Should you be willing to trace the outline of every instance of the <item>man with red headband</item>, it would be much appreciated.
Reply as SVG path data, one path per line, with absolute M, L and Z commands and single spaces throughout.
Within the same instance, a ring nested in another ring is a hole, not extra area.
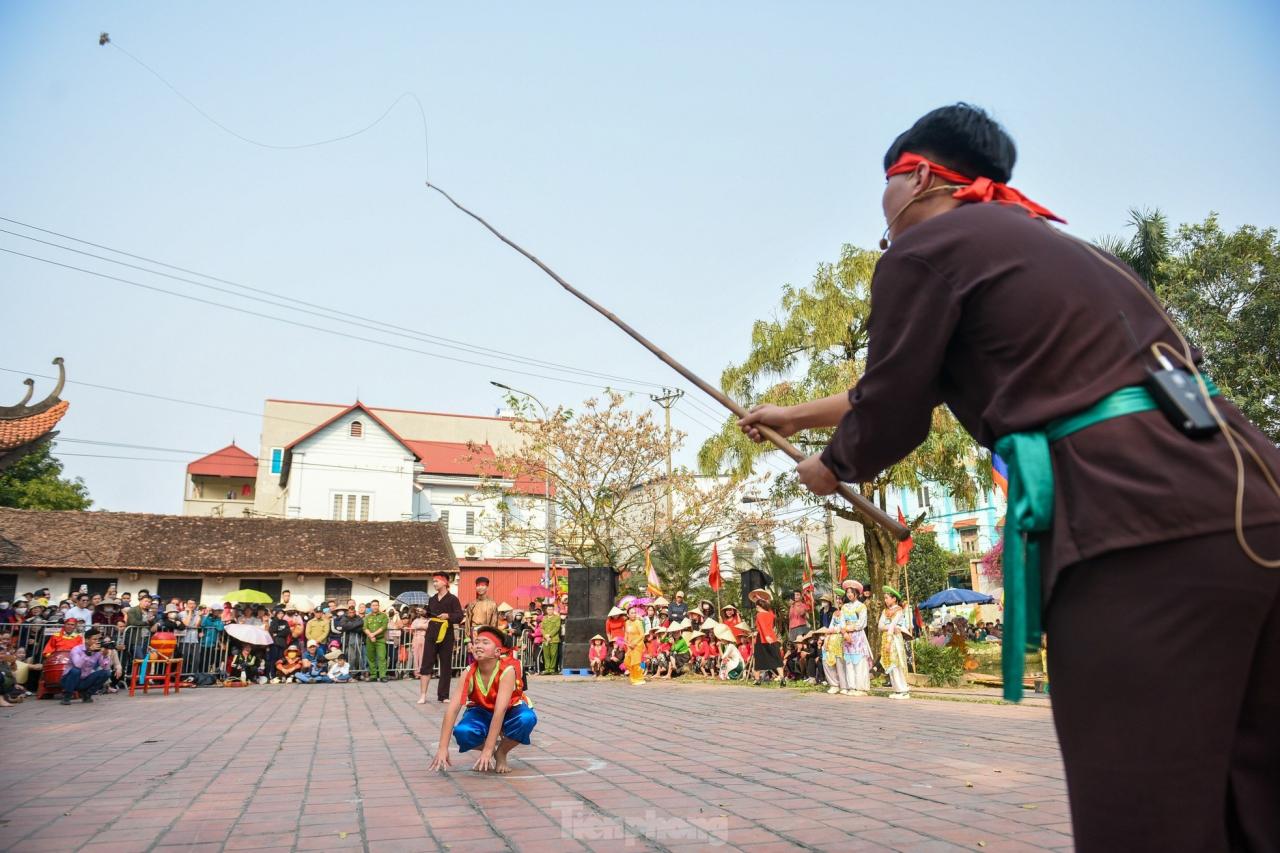
M 431 578 L 435 594 L 430 597 L 426 609 L 428 625 L 424 639 L 423 653 L 419 671 L 420 685 L 418 704 L 427 703 L 428 689 L 434 669 L 439 665 L 438 702 L 448 702 L 452 674 L 452 662 L 455 643 L 454 627 L 463 621 L 464 615 L 460 600 L 449 590 L 449 575 L 443 572 L 435 572 Z
M 1280 452 L 1197 372 L 1195 354 L 1141 280 L 1118 260 L 1048 224 L 1061 219 L 1008 185 L 1017 153 L 1011 137 L 979 108 L 958 104 L 931 111 L 895 140 L 884 157 L 886 247 L 873 276 L 866 369 L 851 392 L 789 407 L 760 406 L 739 422 L 753 440 L 765 424 L 786 435 L 810 428 L 838 427 L 826 450 L 800 463 L 797 477 L 818 496 L 872 478 L 926 440 L 934 411 L 943 404 L 981 444 L 999 453 L 1010 472 L 1004 555 L 1006 605 L 1004 671 L 1006 696 L 1020 696 L 1022 651 L 1047 629 L 1054 717 L 1066 769 L 1076 846 L 1081 850 L 1280 849 L 1280 589 L 1280 488 L 1275 488 Z M 1185 672 L 1218 672 L 1213 689 L 1186 690 Z M 1099 626 L 1124 626 L 1123 642 Z M 1236 472 L 1239 457 L 1251 475 Z

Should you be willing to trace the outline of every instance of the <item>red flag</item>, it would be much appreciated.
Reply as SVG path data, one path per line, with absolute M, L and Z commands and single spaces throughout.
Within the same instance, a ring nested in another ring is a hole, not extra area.
M 713 543 L 713 550 L 710 561 L 709 577 L 708 582 L 711 589 L 717 592 L 721 589 L 721 577 L 717 543 Z
M 847 555 L 844 553 L 840 553 L 840 558 L 838 578 L 838 583 L 842 583 L 846 580 L 848 571 L 847 560 Z
M 899 541 L 897 545 L 897 550 L 896 563 L 899 565 L 904 565 L 908 562 L 909 556 L 914 544 L 913 540 L 909 535 L 905 540 Z M 906 527 L 906 521 L 900 506 L 897 511 L 898 521 Z

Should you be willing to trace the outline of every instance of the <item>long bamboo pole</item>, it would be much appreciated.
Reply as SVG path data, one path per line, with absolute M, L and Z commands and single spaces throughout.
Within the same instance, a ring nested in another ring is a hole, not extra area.
M 746 409 L 714 386 L 706 382 L 673 358 L 616 315 L 571 285 L 538 258 L 497 230 L 484 219 L 461 204 L 441 188 L 427 181 L 426 186 L 438 192 L 459 210 L 476 220 L 500 240 L 535 264 L 567 291 L 605 317 L 682 376 L 740 418 L 748 414 Z M 899 540 L 907 539 L 910 531 L 870 501 L 863 497 L 846 484 L 840 483 L 836 492 L 862 513 Z M 798 463 L 806 458 L 805 454 L 768 426 L 756 425 L 759 432 L 775 446 Z

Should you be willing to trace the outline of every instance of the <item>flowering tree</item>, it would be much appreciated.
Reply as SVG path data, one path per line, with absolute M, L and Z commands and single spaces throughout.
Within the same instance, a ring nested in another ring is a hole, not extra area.
M 608 391 L 602 399 L 588 399 L 576 413 L 560 407 L 544 419 L 520 419 L 512 426 L 521 440 L 517 450 L 498 453 L 478 499 L 498 496 L 498 513 L 485 519 L 486 533 L 523 553 L 542 551 L 547 533 L 540 510 L 548 503 L 542 494 L 543 478 L 549 473 L 552 485 L 550 503 L 555 521 L 550 536 L 553 553 L 583 565 L 608 565 L 617 569 L 642 567 L 646 549 L 675 538 L 696 541 L 717 537 L 755 538 L 765 534 L 770 526 L 767 517 L 744 512 L 740 500 L 741 477 L 702 477 L 679 467 L 667 478 L 668 437 L 649 412 L 635 412 L 622 394 Z M 670 440 L 673 453 L 684 440 L 684 433 L 672 430 Z

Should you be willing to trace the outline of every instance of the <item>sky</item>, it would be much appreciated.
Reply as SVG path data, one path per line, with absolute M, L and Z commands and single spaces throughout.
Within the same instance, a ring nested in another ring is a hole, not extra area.
M 1160 207 L 1175 224 L 1218 212 L 1224 225 L 1276 226 L 1280 180 L 1268 157 L 1280 147 L 1280 5 L 1264 2 L 1001 3 L 917 4 L 715 2 L 620 4 L 60 3 L 0 2 L 0 218 L 0 272 L 0 404 L 19 400 L 24 375 L 52 375 L 51 358 L 64 356 L 70 381 L 58 452 L 70 475 L 83 477 L 98 509 L 180 513 L 185 463 L 232 441 L 256 453 L 266 397 L 482 414 L 504 405 L 493 379 L 570 407 L 608 386 L 629 389 L 638 408 L 663 385 L 690 385 L 425 186 L 427 176 L 712 382 L 747 351 L 753 321 L 773 316 L 784 284 L 802 285 L 846 243 L 873 249 L 881 233 L 882 155 L 893 138 L 927 110 L 962 99 L 986 107 L 1014 136 L 1020 153 L 1012 184 L 1070 221 L 1068 230 L 1087 239 L 1122 231 L 1131 207 Z M 687 463 L 721 418 L 715 403 L 695 393 L 676 404 L 673 424 L 690 435 L 679 459 Z M 35 242 L 31 237 L 154 269 L 155 265 L 33 230 L 30 225 L 234 283 L 162 269 L 229 294 Z M 333 145 L 280 149 L 246 143 L 213 124 L 129 56 L 144 62 L 219 124 L 261 143 L 290 147 L 353 133 L 395 106 L 373 129 Z M 403 335 L 295 312 L 302 301 L 403 328 Z M 147 289 L 157 287 L 264 315 L 252 315 Z M 76 384 L 85 383 L 206 404 L 190 405 Z M 421 340 L 423 334 L 465 343 L 463 350 Z M 128 279 L 127 284 L 46 261 Z M 475 347 L 520 355 L 521 363 Z

